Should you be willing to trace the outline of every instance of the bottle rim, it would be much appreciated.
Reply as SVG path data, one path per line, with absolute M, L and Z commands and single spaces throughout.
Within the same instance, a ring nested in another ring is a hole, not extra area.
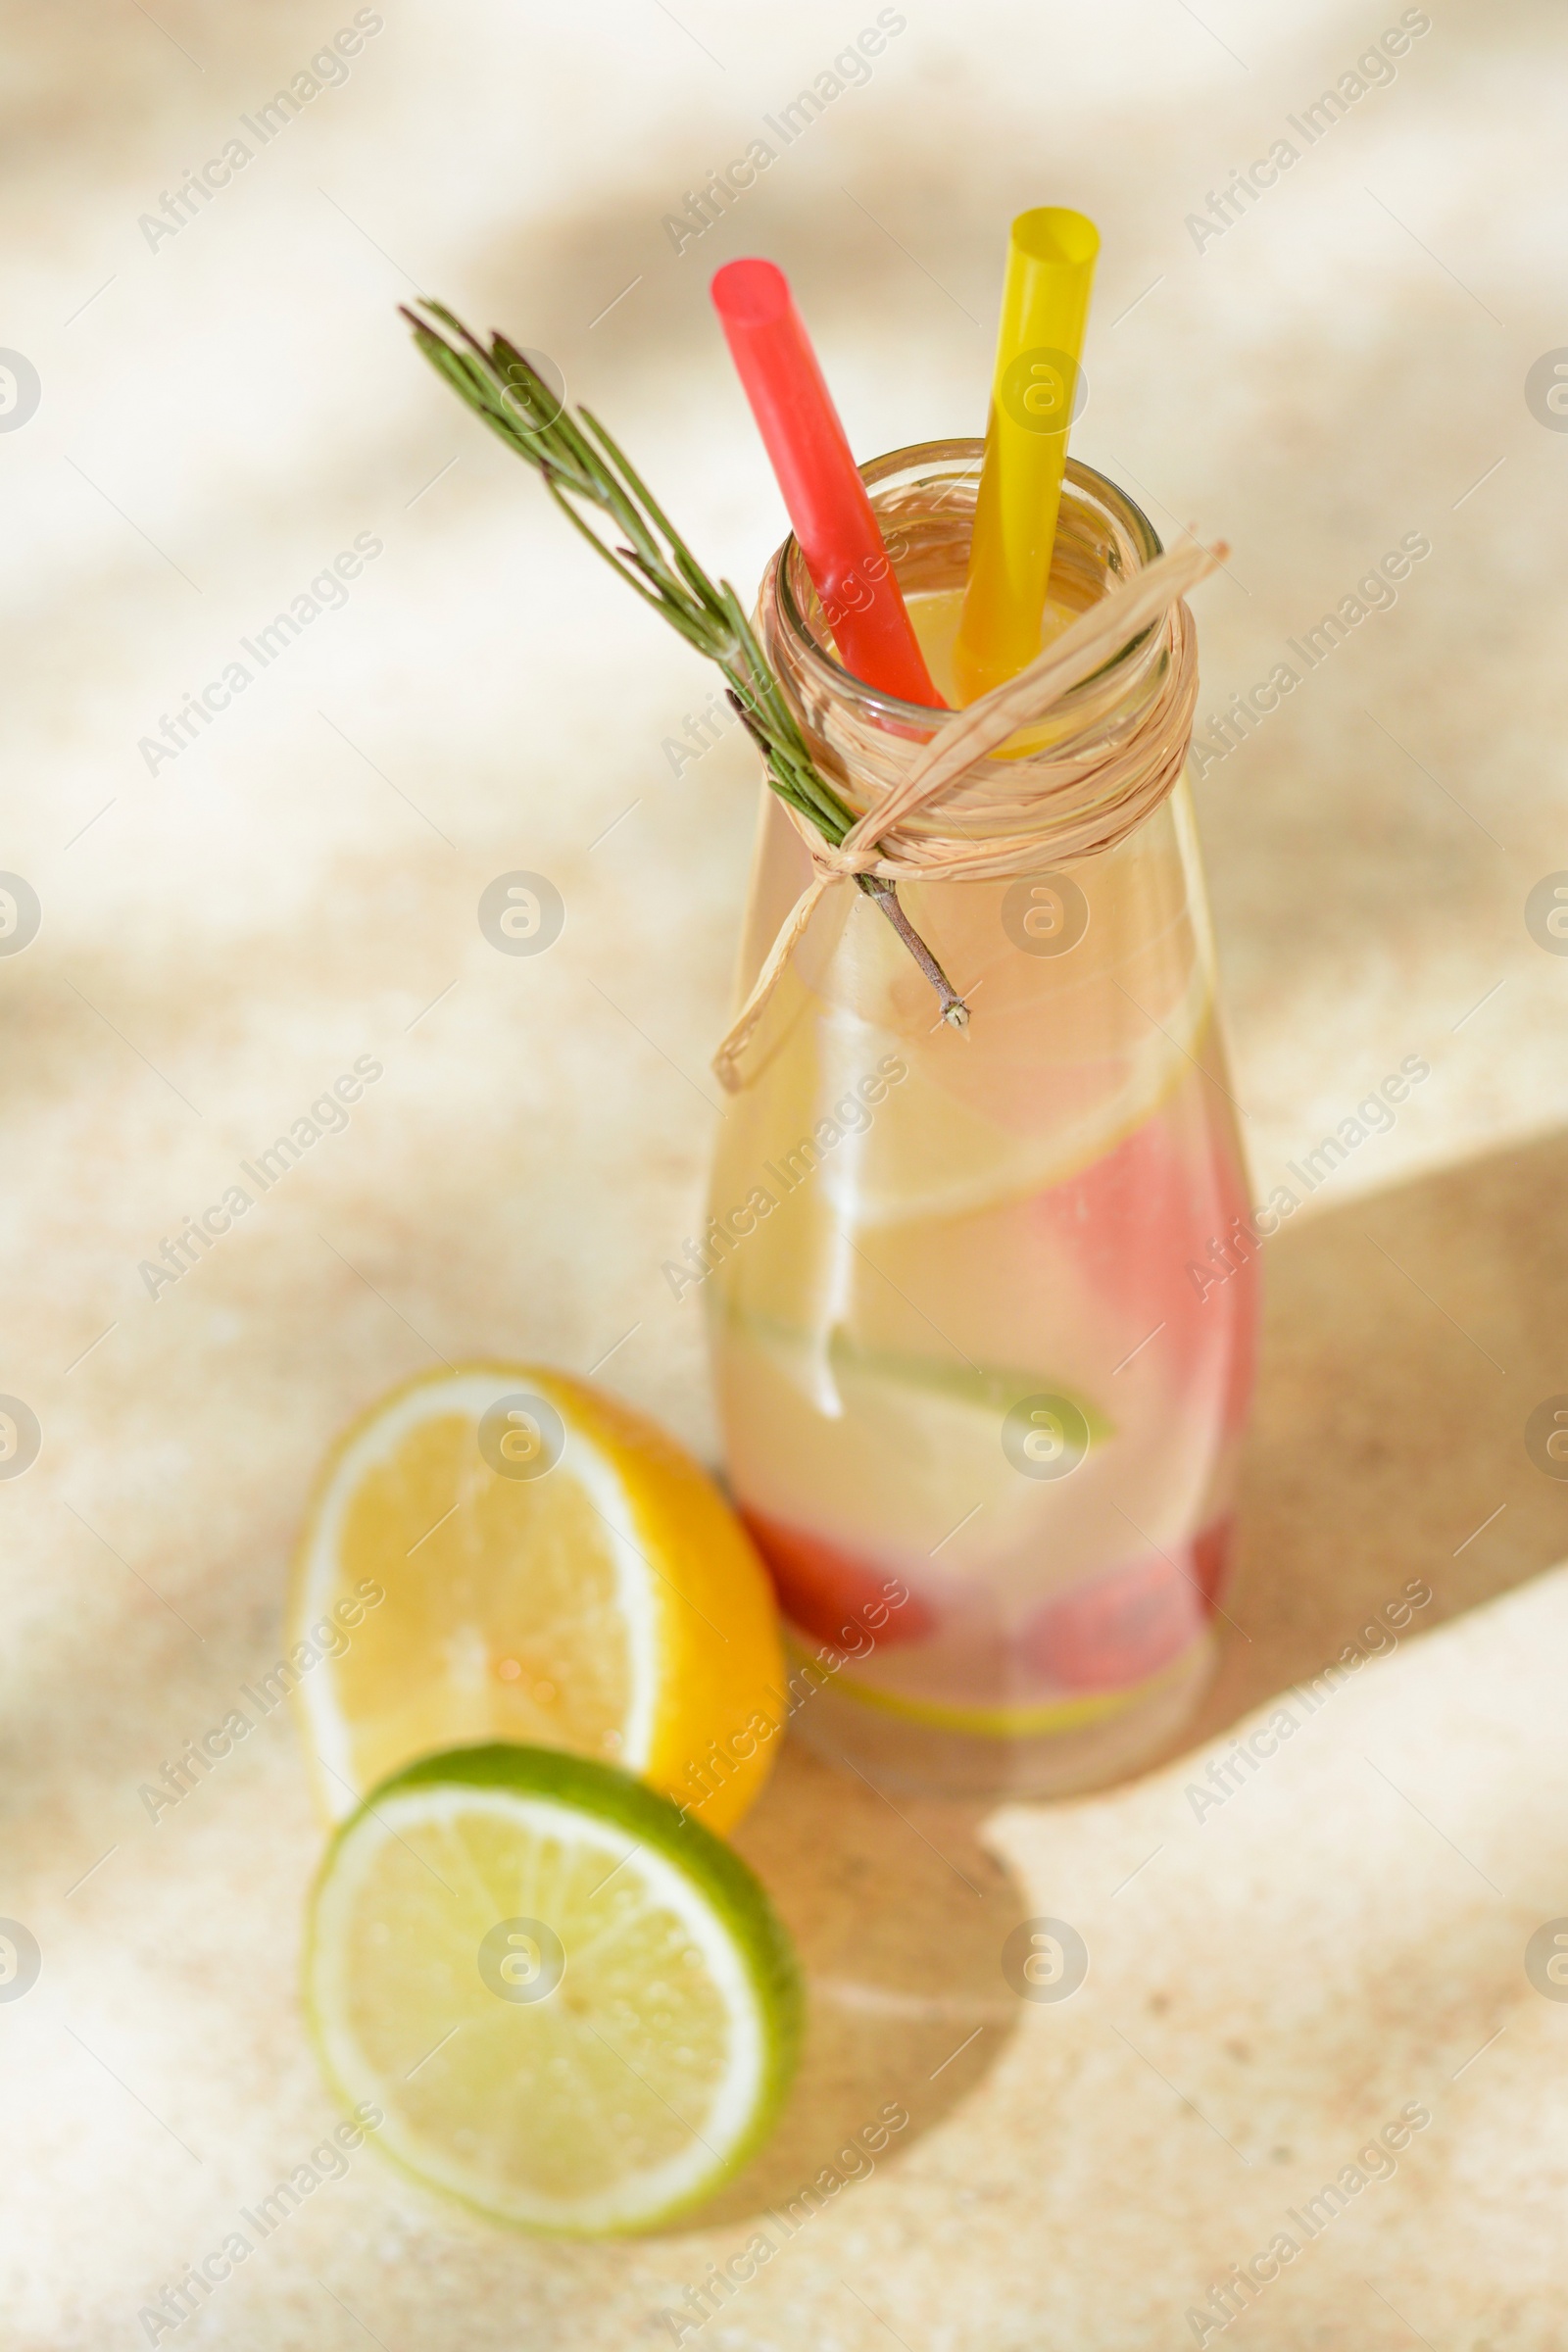
M 794 660 L 820 690 L 902 735 L 936 736 L 962 713 L 912 703 L 874 687 L 844 666 L 810 625 L 796 580 L 814 598 L 798 539 L 791 533 L 770 558 L 760 586 L 763 604 L 770 599 Z M 1076 504 L 1099 514 L 1108 525 L 1112 558 L 1105 578 L 1133 577 L 1164 552 L 1160 536 L 1138 503 L 1106 475 L 1069 455 L 1064 471 L 1063 507 Z M 981 439 L 965 438 L 907 445 L 867 462 L 858 469 L 877 512 L 877 493 L 902 475 L 950 470 L 956 479 L 977 482 L 985 445 Z M 1106 677 L 1152 648 L 1162 633 L 1162 623 L 1155 621 L 1143 628 L 1095 671 L 1062 697 L 1056 711 L 1065 717 L 1096 689 L 1102 695 Z M 1124 562 L 1113 561 L 1118 546 Z

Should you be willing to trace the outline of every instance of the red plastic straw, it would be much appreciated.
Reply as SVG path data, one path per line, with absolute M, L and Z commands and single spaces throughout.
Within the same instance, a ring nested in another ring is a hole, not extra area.
M 783 271 L 767 260 L 742 259 L 724 266 L 711 280 L 711 296 L 782 493 L 790 519 L 845 667 L 867 684 L 908 702 L 933 708 L 946 708 L 931 679 L 846 436 Z

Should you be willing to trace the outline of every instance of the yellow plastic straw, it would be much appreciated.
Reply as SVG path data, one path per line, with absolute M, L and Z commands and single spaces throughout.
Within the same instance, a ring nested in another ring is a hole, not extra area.
M 1018 216 L 1012 224 L 991 408 L 964 604 L 955 653 L 956 683 L 964 703 L 1015 675 L 1039 653 L 1056 521 L 1099 235 L 1089 219 L 1071 210 L 1041 207 Z

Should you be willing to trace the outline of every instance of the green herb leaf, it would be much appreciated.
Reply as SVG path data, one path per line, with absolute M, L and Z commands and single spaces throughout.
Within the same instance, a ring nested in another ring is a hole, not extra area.
M 736 708 L 761 754 L 770 787 L 836 847 L 857 819 L 815 761 L 729 582 L 711 580 L 608 430 L 586 410 L 574 420 L 522 352 L 498 333 L 487 349 L 444 304 L 422 299 L 417 311 L 403 307 L 417 347 L 444 380 L 508 446 L 537 467 L 554 499 L 596 553 L 691 644 L 718 664 Z M 892 923 L 942 1001 L 944 1017 L 962 1027 L 968 1010 L 904 915 L 891 881 L 858 875 L 860 886 Z M 612 542 L 600 534 L 607 520 L 617 536 Z

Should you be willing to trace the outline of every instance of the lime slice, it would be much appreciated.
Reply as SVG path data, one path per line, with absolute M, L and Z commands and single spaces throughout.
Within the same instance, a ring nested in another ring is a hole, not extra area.
M 843 1669 L 834 1676 L 833 1690 L 844 1697 L 911 1723 L 975 1737 L 1007 1740 L 1061 1737 L 1115 1716 L 1147 1702 L 1192 1671 L 1191 1651 L 1139 1683 L 1114 1690 L 1022 1706 L 960 1705 L 913 1696 L 868 1684 Z M 812 1655 L 791 1642 L 787 1653 L 803 1664 Z
M 926 1560 L 934 1543 L 979 1503 L 987 1508 L 986 1530 L 999 1541 L 1036 1513 L 1038 1490 L 1020 1477 L 1003 1443 L 1008 1418 L 1019 1407 L 1050 1402 L 1075 1420 L 1085 1449 L 1097 1453 L 1116 1439 L 1116 1427 L 1076 1377 L 933 1356 L 863 1341 L 839 1326 L 813 1333 L 736 1307 L 717 1325 L 730 1428 L 762 1433 L 732 1452 L 732 1474 L 744 1504 L 792 1525 L 833 1532 L 833 1540 L 877 1558 Z M 962 1548 L 941 1562 L 944 1576 L 964 1575 Z
M 616 1768 L 550 1749 L 493 1744 L 428 1758 L 388 1780 L 334 1836 L 311 1897 L 304 2001 L 327 2082 L 346 2108 L 382 2112 L 373 2139 L 406 2174 L 500 2224 L 564 2235 L 592 2236 L 646 2230 L 705 2201 L 740 2170 L 766 2134 L 790 2083 L 800 2040 L 803 1999 L 794 1952 L 760 1886 L 737 1856 L 674 1805 Z
M 1043 1392 L 1066 1396 L 1081 1416 L 1088 1441 L 1099 1446 L 1114 1434 L 1113 1424 L 1088 1398 L 1063 1389 L 1062 1383 L 1045 1374 L 1006 1366 L 979 1365 L 962 1358 L 940 1358 L 904 1349 L 883 1348 L 865 1345 L 841 1326 L 833 1327 L 826 1356 L 839 1383 L 859 1381 L 884 1389 L 906 1389 L 999 1420 L 1024 1398 Z

